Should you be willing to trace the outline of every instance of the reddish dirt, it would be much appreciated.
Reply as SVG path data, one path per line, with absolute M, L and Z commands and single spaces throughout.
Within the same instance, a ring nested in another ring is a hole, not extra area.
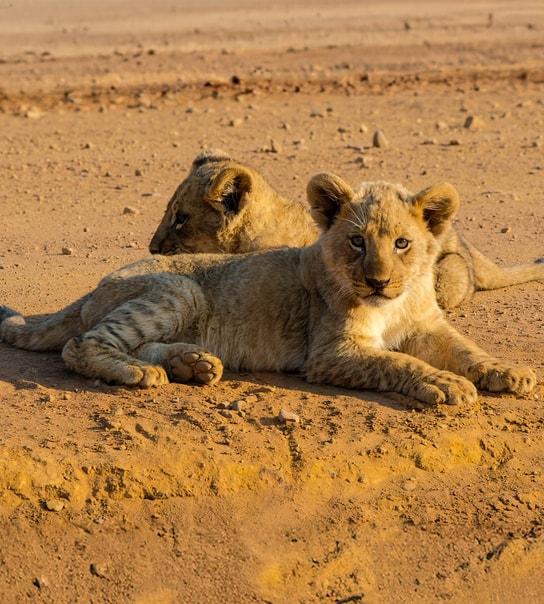
M 474 408 L 441 408 L 415 412 L 406 398 L 307 385 L 299 376 L 229 373 L 217 387 L 205 388 L 173 384 L 150 392 L 112 387 L 69 373 L 58 354 L 30 353 L 0 345 L 0 399 L 4 417 L 0 431 L 0 600 L 4 602 L 226 603 L 407 602 L 535 602 L 544 600 L 544 352 L 544 283 L 533 283 L 478 295 L 448 315 L 458 329 L 498 356 L 532 365 L 540 381 L 527 398 L 483 393 Z M 446 179 L 461 192 L 460 230 L 492 258 L 505 265 L 544 256 L 544 87 L 544 13 L 540 2 L 381 2 L 374 9 L 354 1 L 275 1 L 263 9 L 246 0 L 201 1 L 182 11 L 164 0 L 79 3 L 23 0 L 0 6 L 0 201 L 0 302 L 32 316 L 55 311 L 91 289 L 103 275 L 143 256 L 166 203 L 202 147 L 216 145 L 257 169 L 284 195 L 303 201 L 307 179 L 324 169 L 353 182 L 380 179 L 401 182 L 413 190 Z M 281 407 L 299 414 L 301 424 L 286 427 L 277 420 Z M 380 128 L 389 140 L 387 148 L 373 148 L 372 133 Z M 238 400 L 243 412 L 227 409 Z

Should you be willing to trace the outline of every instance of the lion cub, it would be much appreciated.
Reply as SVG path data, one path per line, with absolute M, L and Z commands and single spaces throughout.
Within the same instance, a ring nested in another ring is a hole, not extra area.
M 185 252 L 210 252 L 237 253 L 287 245 L 300 246 L 312 244 L 320 234 L 305 206 L 280 197 L 257 172 L 235 161 L 222 150 L 210 150 L 197 156 L 193 162 L 189 175 L 180 185 L 169 202 L 164 217 L 150 243 L 150 252 L 168 255 Z M 451 223 L 440 241 L 441 248 L 435 264 L 435 286 L 438 303 L 442 308 L 450 309 L 469 299 L 475 291 L 496 289 L 535 280 L 544 279 L 544 264 L 528 263 L 513 266 L 499 267 L 460 235 Z M 365 188 L 367 183 L 359 186 Z
M 188 254 L 150 257 L 103 278 L 96 290 L 40 324 L 26 324 L 23 317 L 4 307 L 0 312 L 0 338 L 15 346 L 35 350 L 62 349 L 63 360 L 76 372 L 111 382 L 148 387 L 172 381 L 212 384 L 221 378 L 224 364 L 234 370 L 301 371 L 309 381 L 359 389 L 399 392 L 425 404 L 471 404 L 477 397 L 476 388 L 525 394 L 534 388 L 537 379 L 531 369 L 495 359 L 457 332 L 445 319 L 435 299 L 433 266 L 441 249 L 441 237 L 448 232 L 460 201 L 453 186 L 441 183 L 412 196 L 401 187 L 382 182 L 369 183 L 356 192 L 337 176 L 325 173 L 315 176 L 308 185 L 308 196 L 314 218 L 324 232 L 315 244 L 301 248 L 283 248 L 239 255 Z

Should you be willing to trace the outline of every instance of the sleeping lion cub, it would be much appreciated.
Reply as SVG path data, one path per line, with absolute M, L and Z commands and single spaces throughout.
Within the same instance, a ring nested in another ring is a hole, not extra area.
M 532 369 L 497 360 L 457 332 L 445 319 L 435 298 L 433 267 L 441 248 L 440 239 L 449 230 L 460 200 L 451 184 L 436 185 L 412 196 L 401 187 L 382 182 L 369 183 L 355 193 L 341 178 L 325 173 L 315 176 L 308 185 L 308 196 L 314 218 L 324 234 L 310 247 L 277 249 L 238 255 L 189 254 L 150 257 L 107 276 L 94 291 L 40 324 L 26 324 L 22 316 L 4 307 L 0 311 L 0 338 L 17 347 L 35 350 L 61 349 L 66 365 L 81 374 L 123 384 L 150 387 L 173 381 L 212 384 L 221 379 L 223 364 L 234 370 L 301 371 L 309 381 L 357 389 L 399 392 L 426 404 L 474 402 L 478 388 L 524 394 L 532 390 L 537 381 Z
M 282 197 L 254 170 L 235 161 L 222 150 L 210 150 L 197 156 L 186 179 L 180 185 L 169 202 L 165 214 L 150 243 L 150 252 L 169 255 L 186 252 L 206 252 L 239 253 L 286 245 L 299 246 L 312 244 L 320 233 L 304 205 L 289 201 Z M 438 303 L 444 309 L 452 308 L 469 299 L 475 291 L 495 289 L 544 278 L 544 264 L 528 263 L 514 266 L 500 267 L 462 237 L 450 224 L 440 239 L 440 249 L 435 266 L 435 286 Z

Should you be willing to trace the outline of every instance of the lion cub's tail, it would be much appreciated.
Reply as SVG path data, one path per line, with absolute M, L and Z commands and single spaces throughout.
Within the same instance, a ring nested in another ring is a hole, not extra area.
M 473 261 L 475 285 L 475 289 L 481 291 L 498 289 L 531 281 L 544 280 L 544 258 L 539 259 L 532 263 L 526 263 L 501 267 L 485 256 L 475 247 L 471 244 L 465 241 Z
M 80 335 L 83 331 L 80 314 L 82 306 L 89 296 L 85 296 L 57 313 L 36 323 L 27 323 L 24 317 L 16 311 L 4 306 L 0 306 L 0 340 L 18 348 L 37 351 L 56 351 L 61 350 L 66 342 L 73 336 Z

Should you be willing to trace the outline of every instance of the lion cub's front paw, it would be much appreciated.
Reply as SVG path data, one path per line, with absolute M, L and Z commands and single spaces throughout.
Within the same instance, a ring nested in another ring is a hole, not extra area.
M 167 374 L 163 367 L 150 365 L 138 367 L 138 370 L 142 372 L 142 376 L 137 385 L 142 388 L 146 388 L 155 387 L 169 383 L 168 375 Z
M 431 405 L 443 404 L 454 405 L 462 404 L 467 405 L 473 404 L 477 399 L 478 394 L 475 386 L 470 381 L 463 377 L 446 371 L 438 371 L 426 377 L 416 386 L 416 392 L 412 394 L 418 400 Z
M 521 395 L 526 394 L 533 390 L 537 382 L 536 376 L 531 368 L 523 366 L 514 366 L 498 360 L 481 362 L 470 369 L 470 378 L 479 388 L 493 392 L 497 392 L 506 391 Z
M 207 385 L 211 385 L 219 381 L 222 376 L 223 370 L 223 366 L 220 359 L 206 352 L 182 352 L 168 358 L 168 368 L 173 381 L 184 383 L 193 380 Z

